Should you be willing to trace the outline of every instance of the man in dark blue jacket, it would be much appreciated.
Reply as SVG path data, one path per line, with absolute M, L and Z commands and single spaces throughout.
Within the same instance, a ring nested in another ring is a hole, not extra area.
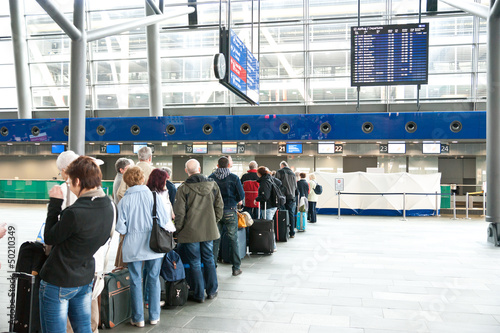
M 218 161 L 218 168 L 208 177 L 213 179 L 218 184 L 224 203 L 224 211 L 222 219 L 218 223 L 219 232 L 222 235 L 224 225 L 226 226 L 229 239 L 231 243 L 231 251 L 232 275 L 235 276 L 240 275 L 242 272 L 240 268 L 241 262 L 238 251 L 239 248 L 237 234 L 238 229 L 237 206 L 244 198 L 244 192 L 243 187 L 238 176 L 230 171 L 229 159 L 226 157 L 221 157 Z M 213 248 L 214 250 L 214 260 L 217 261 L 220 243 L 220 237 L 218 240 L 214 240 Z

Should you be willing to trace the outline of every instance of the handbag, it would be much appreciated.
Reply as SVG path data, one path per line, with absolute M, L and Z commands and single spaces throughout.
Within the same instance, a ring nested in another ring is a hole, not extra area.
M 248 225 L 246 225 L 246 221 L 245 216 L 241 213 L 237 211 L 238 221 L 238 228 L 244 228 Z
M 108 241 L 108 246 L 105 254 L 104 261 L 104 266 L 103 264 L 104 271 L 95 273 L 93 289 L 92 294 L 92 300 L 97 299 L 100 295 L 105 286 L 104 273 L 107 267 L 108 263 L 108 259 L 110 247 L 112 239 L 116 225 L 116 208 L 115 204 L 111 200 L 111 204 L 113 208 L 113 222 Z
M 166 230 L 159 225 L 158 221 L 159 219 L 157 215 L 156 204 L 156 192 L 152 192 L 154 200 L 152 216 L 153 220 L 153 223 L 149 245 L 151 250 L 157 253 L 167 253 L 174 249 L 175 243 L 173 233 Z

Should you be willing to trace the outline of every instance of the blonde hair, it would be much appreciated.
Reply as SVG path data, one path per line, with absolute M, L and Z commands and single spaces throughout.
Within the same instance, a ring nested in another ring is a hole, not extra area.
M 309 179 L 314 180 L 316 179 L 315 174 L 311 173 L 309 176 Z

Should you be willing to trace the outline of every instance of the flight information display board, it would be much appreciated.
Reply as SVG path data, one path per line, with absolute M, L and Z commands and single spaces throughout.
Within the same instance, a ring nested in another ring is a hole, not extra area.
M 429 23 L 419 23 L 417 24 L 391 25 L 351 27 L 351 86 L 366 86 L 428 84 L 428 67 Z
M 257 59 L 233 30 L 227 30 L 223 27 L 220 32 L 220 51 L 225 56 L 227 64 L 227 75 L 218 81 L 225 86 L 239 97 L 252 104 L 259 104 L 260 88 L 260 81 L 259 76 L 260 66 Z

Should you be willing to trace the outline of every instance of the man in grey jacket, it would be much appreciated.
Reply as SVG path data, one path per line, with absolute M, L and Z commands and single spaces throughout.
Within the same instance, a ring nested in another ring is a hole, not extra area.
M 207 299 L 214 299 L 217 295 L 218 284 L 213 253 L 213 240 L 220 238 L 217 223 L 222 217 L 224 205 L 218 184 L 199 173 L 202 171 L 199 162 L 193 158 L 186 162 L 185 170 L 189 177 L 177 190 L 174 206 L 175 218 L 174 222 L 177 230 L 177 238 L 179 245 L 179 252 L 184 263 L 190 264 L 190 289 L 190 299 L 200 303 L 204 303 L 206 289 Z M 200 268 L 203 262 L 204 268 Z

